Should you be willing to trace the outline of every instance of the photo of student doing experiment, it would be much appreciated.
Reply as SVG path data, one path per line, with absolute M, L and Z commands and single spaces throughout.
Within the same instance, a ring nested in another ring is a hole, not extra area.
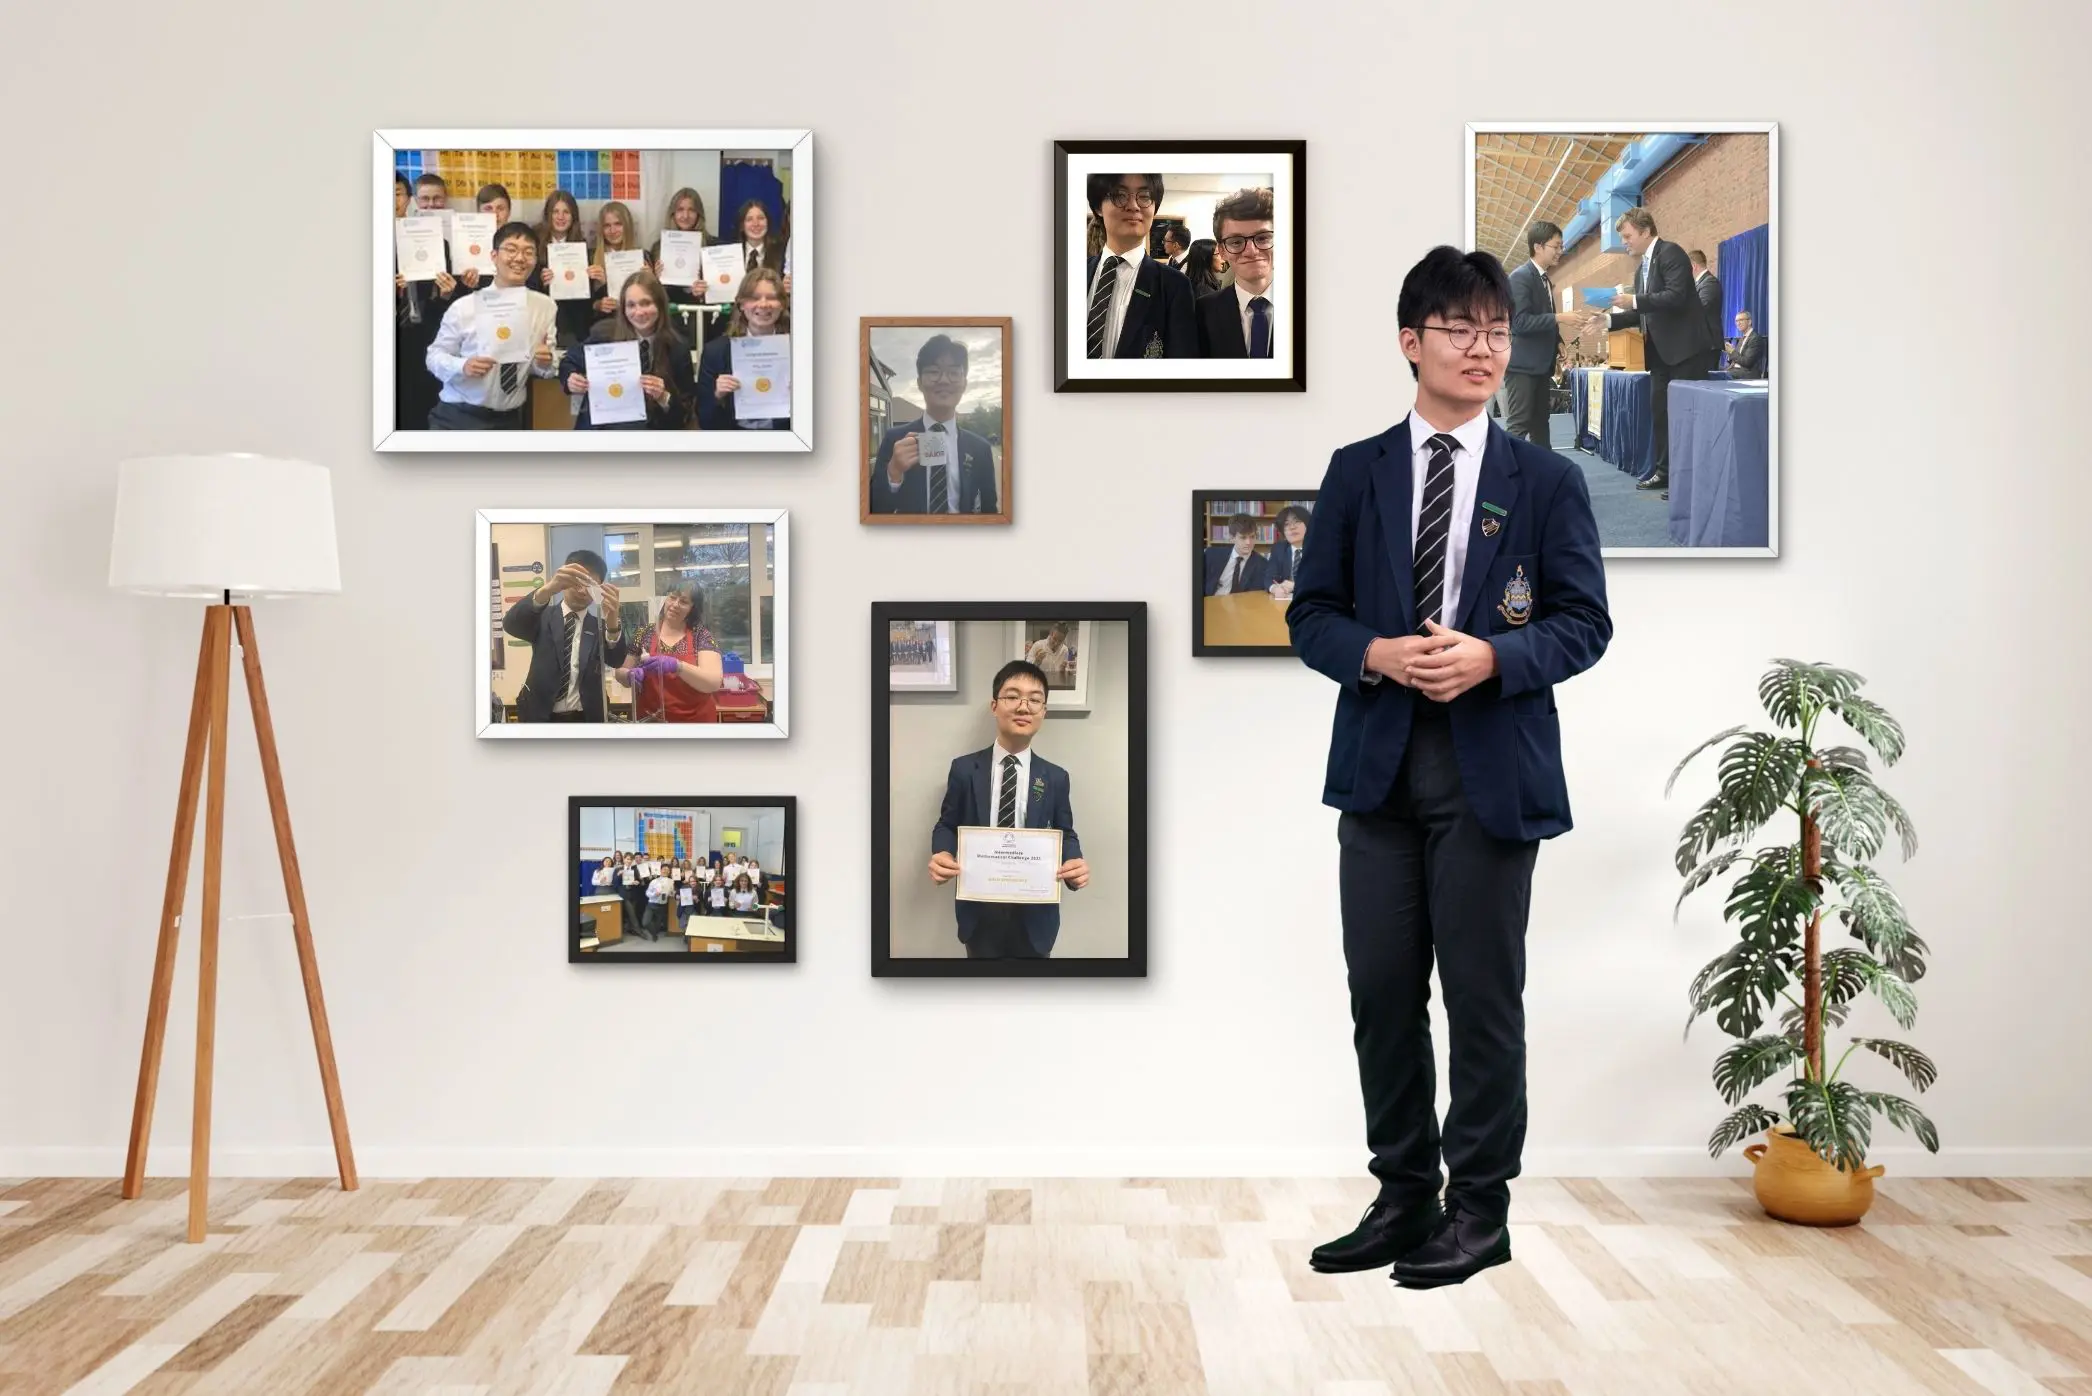
M 574 796 L 570 801 L 571 914 L 567 937 L 569 962 L 692 961 L 701 958 L 781 961 L 795 958 L 789 889 L 793 871 L 796 801 L 789 797 L 712 798 L 645 802 Z
M 1195 491 L 1193 497 L 1192 577 L 1194 589 L 1193 655 L 1197 656 L 1280 656 L 1293 654 L 1286 620 L 1300 566 L 1308 547 L 1315 491 L 1294 491 L 1290 497 L 1243 498 L 1243 491 Z
M 955 675 L 951 691 L 891 687 L 889 654 L 879 653 L 875 688 L 886 719 L 874 729 L 874 974 L 1145 974 L 1145 667 L 1135 652 L 1145 641 L 1145 615 L 1121 606 L 1072 606 L 1090 651 L 1087 711 L 1066 713 L 1046 671 L 1028 659 L 1003 657 L 1014 618 L 978 604 L 929 622 L 898 614 L 877 616 L 875 636 L 913 651 L 949 625 L 950 643 L 938 642 Z
M 1563 455 L 1583 471 L 1606 556 L 1776 555 L 1778 510 L 1779 294 L 1778 133 L 1769 123 L 1709 123 L 1673 130 L 1608 130 L 1601 126 L 1468 126 L 1470 246 L 1498 257 L 1509 274 L 1513 301 L 1507 331 L 1489 341 L 1505 372 L 1493 410 L 1507 431 Z
M 757 136 L 783 140 L 792 132 L 651 133 L 716 140 L 701 147 L 628 148 L 590 143 L 585 132 L 539 133 L 562 138 L 545 148 L 422 148 L 402 132 L 378 134 L 378 161 L 389 180 L 391 211 L 382 221 L 380 293 L 391 309 L 392 336 L 378 345 L 376 445 L 380 450 L 802 450 L 795 424 L 795 393 L 810 393 L 810 346 L 792 343 L 793 309 L 810 325 L 808 304 L 794 305 L 795 217 L 800 247 L 808 243 L 810 148 L 803 142 L 756 146 Z M 757 443 L 705 434 L 750 429 L 772 433 Z
M 481 572 L 488 586 L 478 722 L 481 737 L 616 736 L 643 737 L 781 736 L 785 734 L 785 521 L 781 510 L 752 515 L 730 511 L 581 522 L 539 511 L 484 511 L 480 516 Z

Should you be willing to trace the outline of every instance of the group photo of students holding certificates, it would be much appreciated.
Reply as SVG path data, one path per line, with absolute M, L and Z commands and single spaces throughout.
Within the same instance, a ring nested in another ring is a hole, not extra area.
M 393 189 L 395 349 L 392 428 L 404 432 L 479 430 L 740 431 L 790 428 L 792 414 L 790 152 L 650 151 L 525 151 L 399 151 Z

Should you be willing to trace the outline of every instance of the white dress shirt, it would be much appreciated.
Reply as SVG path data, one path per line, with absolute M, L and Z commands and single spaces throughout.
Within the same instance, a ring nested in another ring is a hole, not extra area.
M 1029 791 L 1031 754 L 1029 748 L 1019 752 L 1012 752 L 1002 747 L 998 739 L 991 749 L 991 769 L 989 781 L 990 823 L 995 825 L 999 811 L 1005 758 L 1014 755 L 1018 759 L 1016 788 L 1015 827 L 1024 827 Z
M 647 890 L 647 900 L 653 904 L 664 904 L 672 898 L 675 890 L 673 882 L 665 876 L 657 876 L 650 883 Z
M 556 698 L 551 711 L 558 713 L 568 713 L 581 711 L 580 684 L 582 680 L 581 654 L 586 622 L 586 602 L 578 612 L 570 605 L 574 593 L 562 592 L 561 607 L 576 616 L 569 656 L 568 671 L 572 678 L 571 686 Z
M 478 336 L 478 320 L 484 296 L 500 288 L 490 285 L 452 302 L 426 355 L 427 370 L 443 384 L 438 396 L 442 401 L 502 411 L 519 407 L 529 398 L 530 378 L 557 378 L 558 357 L 556 352 L 551 363 L 541 366 L 534 359 L 521 366 L 529 371 L 519 375 L 515 390 L 505 395 L 501 388 L 502 366 L 497 363 L 476 379 L 463 375 L 465 361 L 484 352 Z M 533 350 L 553 337 L 558 307 L 551 297 L 539 291 L 521 287 L 529 310 L 528 322 Z
M 1435 619 L 1450 629 L 1459 611 L 1466 550 L 1478 487 L 1479 471 L 1488 431 L 1487 411 L 1478 411 L 1472 419 L 1448 432 L 1459 444 L 1454 453 L 1451 509 L 1442 587 L 1443 614 L 1433 617 L 1417 616 L 1420 629 L 1424 619 Z M 1415 550 L 1431 457 L 1427 441 L 1437 431 L 1412 411 L 1407 420 L 1412 447 L 1412 556 Z
M 1246 572 L 1248 560 L 1254 557 L 1254 549 L 1248 555 L 1232 550 L 1223 567 L 1221 575 L 1216 587 L 1215 596 L 1231 595 L 1235 590 L 1234 581 L 1238 568 Z
M 593 885 L 600 887 L 607 887 L 611 885 L 614 877 L 613 871 L 607 866 L 609 865 L 600 866 L 592 877 Z
M 1143 242 L 1124 254 L 1114 254 L 1109 247 L 1101 248 L 1097 266 L 1097 277 L 1101 277 L 1109 259 L 1115 255 L 1123 257 L 1123 264 L 1116 269 L 1117 280 L 1113 293 L 1107 320 L 1103 354 L 1107 358 L 1115 356 L 1119 338 L 1133 294 L 1140 263 L 1147 253 Z M 1084 315 L 1096 291 L 1097 282 L 1094 278 L 1084 299 Z
M 940 420 L 930 419 L 926 408 L 923 418 L 923 429 L 926 433 L 940 424 L 948 443 L 948 464 L 945 481 L 946 501 L 941 509 L 931 511 L 957 514 L 960 510 L 960 487 L 961 463 L 959 430 L 955 417 Z M 927 475 L 924 485 L 927 492 Z
M 1244 345 L 1247 350 L 1253 342 L 1251 333 L 1252 313 L 1249 301 L 1260 296 L 1267 302 L 1266 316 L 1271 338 L 1271 346 L 1275 356 L 1275 303 L 1272 297 L 1272 289 L 1269 284 L 1263 290 L 1252 292 L 1238 281 L 1234 286 L 1238 302 L 1238 311 Z

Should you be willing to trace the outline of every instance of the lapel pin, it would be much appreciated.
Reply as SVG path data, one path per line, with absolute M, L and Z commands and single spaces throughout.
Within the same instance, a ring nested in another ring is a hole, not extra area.
M 1480 525 L 1480 532 L 1485 537 L 1494 537 L 1499 530 L 1500 526 L 1498 519 L 1493 516 L 1485 516 Z
M 1485 501 L 1481 505 L 1482 509 L 1489 513 L 1502 517 L 1507 517 L 1507 510 L 1496 504 Z

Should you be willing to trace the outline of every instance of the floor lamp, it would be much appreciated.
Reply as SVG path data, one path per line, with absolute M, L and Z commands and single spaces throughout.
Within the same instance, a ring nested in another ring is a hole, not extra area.
M 206 1234 L 230 657 L 237 636 L 342 1188 L 356 1190 L 357 1179 L 248 598 L 337 593 L 340 589 L 329 472 L 322 466 L 250 455 L 160 457 L 127 461 L 120 467 L 109 579 L 113 589 L 151 596 L 207 599 L 167 876 L 122 1195 L 131 1200 L 141 1195 L 201 785 L 203 789 L 203 873 L 194 1101 L 187 1240 L 200 1243 Z

